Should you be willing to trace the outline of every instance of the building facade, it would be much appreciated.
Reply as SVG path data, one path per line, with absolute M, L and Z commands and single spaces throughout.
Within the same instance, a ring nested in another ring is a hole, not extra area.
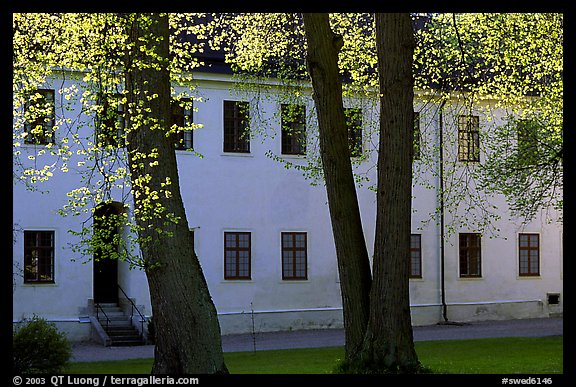
M 343 327 L 342 307 L 336 257 L 325 189 L 321 181 L 302 172 L 317 154 L 315 113 L 311 94 L 304 95 L 291 122 L 282 124 L 288 104 L 274 98 L 257 98 L 249 92 L 239 93 L 233 75 L 199 71 L 196 75 L 194 109 L 184 109 L 174 114 L 202 126 L 183 135 L 176 151 L 182 196 L 195 247 L 219 316 L 222 334 L 317 328 Z M 442 209 L 439 193 L 440 186 L 461 184 L 462 171 L 484 160 L 478 133 L 502 119 L 502 114 L 487 118 L 482 107 L 463 113 L 457 98 L 444 105 L 430 103 L 417 95 L 414 103 L 420 156 L 414 159 L 413 215 L 410 257 L 410 297 L 413 325 L 423 325 L 441 322 L 540 317 L 563 313 L 562 225 L 554 221 L 556 214 L 546 211 L 528 224 L 510 218 L 505 199 L 497 195 L 486 199 L 500 217 L 493 220 L 488 232 L 481 232 L 470 222 L 462 222 L 469 216 L 467 200 Z M 69 202 L 68 193 L 85 185 L 79 166 L 86 160 L 72 152 L 69 171 L 58 169 L 58 156 L 37 153 L 49 141 L 44 139 L 19 146 L 21 161 L 41 166 L 54 164 L 53 175 L 32 191 L 16 180 L 13 189 L 14 242 L 13 247 L 13 322 L 37 315 L 55 323 L 74 340 L 87 340 L 91 335 L 95 302 L 119 302 L 128 296 L 148 319 L 152 314 L 145 272 L 120 260 L 102 266 L 73 248 L 80 240 L 68 230 L 78 230 L 88 215 L 61 216 L 58 211 Z M 378 113 L 376 100 L 364 97 L 345 102 L 359 118 L 349 125 L 354 168 L 359 181 L 357 191 L 369 254 L 373 250 L 376 199 L 372 188 L 376 175 Z M 54 104 L 54 111 L 75 118 L 68 125 L 95 119 L 82 109 L 79 100 L 70 102 L 64 110 L 58 90 L 72 85 L 72 80 L 54 79 L 45 85 L 45 100 Z M 113 201 L 125 202 L 130 193 L 117 189 L 112 192 Z M 51 141 L 58 142 L 66 136 L 65 125 L 59 125 Z M 250 138 L 241 134 L 248 115 Z M 442 163 L 433 154 L 442 148 Z M 89 127 L 82 127 L 86 139 L 90 138 Z M 128 229 L 118 231 L 128 240 Z M 439 143 L 441 130 L 445 143 Z M 291 126 L 289 133 L 281 128 Z

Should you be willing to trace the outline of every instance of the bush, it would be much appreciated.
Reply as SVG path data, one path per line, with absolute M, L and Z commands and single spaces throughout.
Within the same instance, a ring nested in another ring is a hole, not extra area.
M 72 355 L 71 345 L 65 335 L 57 330 L 55 324 L 48 322 L 44 319 L 36 316 L 31 319 L 24 320 L 13 332 L 13 371 L 18 374 L 35 373 L 61 373 L 67 366 Z

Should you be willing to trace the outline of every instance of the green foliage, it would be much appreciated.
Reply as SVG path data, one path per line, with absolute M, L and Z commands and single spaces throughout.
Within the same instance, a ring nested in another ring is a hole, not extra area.
M 445 192 L 438 192 L 453 220 L 450 227 L 466 226 L 480 231 L 488 230 L 503 210 L 490 207 L 490 197 L 502 193 L 517 217 L 529 220 L 542 209 L 554 209 L 562 220 L 563 193 L 563 15 L 552 13 L 468 13 L 460 14 L 427 14 L 431 19 L 425 28 L 417 30 L 414 63 L 416 98 L 415 110 L 421 112 L 421 156 L 413 165 L 415 184 L 433 190 L 439 174 L 436 122 L 440 102 L 447 101 L 445 112 L 454 116 L 473 113 L 484 117 L 481 128 L 481 164 L 464 166 L 448 153 L 444 161 Z M 135 217 L 150 219 L 160 217 L 169 225 L 179 221 L 159 204 L 157 199 L 173 195 L 171 181 L 152 189 L 148 173 L 133 179 L 129 176 L 129 156 L 135 168 L 158 165 L 158 154 L 138 152 L 128 155 L 124 147 L 133 129 L 147 123 L 147 111 L 137 104 L 128 104 L 123 80 L 129 66 L 141 66 L 145 63 L 123 61 L 135 48 L 127 44 L 126 28 L 135 15 L 110 13 L 13 13 L 13 179 L 35 190 L 45 189 L 44 183 L 56 174 L 79 173 L 79 186 L 70 190 L 60 215 L 83 217 L 81 230 L 71 230 L 80 240 L 74 245 L 79 255 L 90 256 L 93 232 L 91 218 L 95 207 L 114 201 L 125 204 L 136 198 L 133 213 L 123 217 L 123 224 L 132 231 L 125 233 L 126 244 L 118 250 L 119 258 L 128 260 L 134 268 L 148 265 L 129 247 L 148 243 L 136 237 Z M 202 63 L 195 57 L 207 47 L 224 49 L 227 61 L 238 74 L 237 90 L 254 106 L 272 100 L 275 104 L 306 105 L 306 157 L 286 157 L 272 149 L 266 153 L 270 158 L 301 171 L 312 184 L 324 184 L 318 140 L 314 130 L 316 112 L 312 103 L 305 60 L 306 41 L 300 14 L 275 13 L 239 14 L 173 14 L 168 14 L 171 29 L 169 66 L 175 100 L 192 106 L 196 97 L 192 72 Z M 344 38 L 339 63 L 344 82 L 345 107 L 362 108 L 362 129 L 366 144 L 377 144 L 377 78 L 373 15 L 358 13 L 330 14 L 331 28 Z M 515 119 L 537 122 L 538 162 L 519 162 L 520 154 L 513 152 L 512 128 Z M 262 109 L 251 109 L 250 136 L 273 137 L 281 135 L 279 108 L 270 116 Z M 366 146 L 361 156 L 352 158 L 357 184 L 372 186 L 376 147 Z M 179 131 L 196 129 L 200 124 L 187 122 L 183 126 L 149 122 L 172 136 Z M 55 88 L 55 106 L 42 100 L 38 89 Z M 457 136 L 445 136 L 445 148 L 457 149 Z M 154 41 L 139 48 L 155 59 Z M 457 122 L 446 122 L 446 133 L 457 133 Z M 46 144 L 30 144 L 30 138 L 45 137 Z M 413 14 L 414 21 L 422 22 L 424 14 Z M 147 14 L 138 14 L 138 20 L 147 23 Z M 143 97 L 152 102 L 159 96 L 149 95 Z M 508 118 L 501 120 L 496 116 L 503 111 Z M 428 221 L 438 220 L 435 210 Z
M 562 212 L 562 199 L 563 25 L 563 14 L 518 13 L 467 13 L 463 14 L 413 14 L 415 25 L 425 26 L 414 31 L 417 44 L 414 58 L 415 110 L 420 112 L 424 120 L 420 128 L 422 138 L 420 158 L 414 164 L 414 184 L 436 190 L 433 181 L 439 177 L 437 134 L 438 106 L 446 100 L 445 117 L 472 114 L 482 117 L 480 150 L 482 162 L 477 165 L 459 163 L 456 157 L 444 158 L 443 173 L 446 182 L 444 192 L 439 192 L 445 205 L 443 210 L 451 215 L 453 228 L 466 227 L 497 235 L 496 221 L 500 219 L 501 208 L 493 207 L 491 198 L 496 194 L 504 195 L 515 216 L 529 222 L 539 210 L 551 208 Z M 226 60 L 243 76 L 238 91 L 259 98 L 275 85 L 273 96 L 280 104 L 291 98 L 311 95 L 309 85 L 299 81 L 308 77 L 305 65 L 305 42 L 301 16 L 297 14 L 217 14 L 209 28 L 213 37 L 212 44 L 227 51 Z M 344 44 L 339 57 L 339 67 L 344 79 L 344 97 L 365 107 L 377 101 L 377 65 L 373 14 L 334 14 L 329 15 L 332 29 L 343 38 Z M 508 168 L 506 162 L 491 162 L 501 158 L 507 144 L 500 141 L 506 125 L 499 117 L 502 113 L 522 119 L 540 118 L 539 140 L 556 158 L 540 158 L 551 165 L 543 171 L 530 168 L 518 178 L 518 168 Z M 269 150 L 268 156 L 290 168 L 297 168 L 315 185 L 323 181 L 316 133 L 309 129 L 307 153 L 305 160 L 289 160 Z M 352 163 L 365 167 L 356 169 L 357 181 L 374 185 L 362 171 L 373 169 L 373 159 L 367 154 Z M 378 127 L 367 120 L 365 138 L 374 144 Z M 457 149 L 458 137 L 446 135 L 444 149 Z M 458 133 L 456 121 L 444 123 L 446 133 Z M 427 222 L 439 219 L 436 209 Z M 528 189 L 539 194 L 522 195 Z M 518 189 L 509 189 L 512 180 Z M 530 211 L 515 211 L 529 207 Z M 273 126 L 265 130 L 273 132 Z
M 41 373 L 62 373 L 68 365 L 72 354 L 71 346 L 64 333 L 57 330 L 55 324 L 48 322 L 44 319 L 35 316 L 18 324 L 13 333 L 13 369 L 16 374 Z
M 440 14 L 431 19 L 428 27 L 417 32 L 418 45 L 415 56 L 415 80 L 417 89 L 435 89 L 437 94 L 458 99 L 460 114 L 469 114 L 473 109 L 486 119 L 481 128 L 481 143 L 482 161 L 474 170 L 467 168 L 462 180 L 466 184 L 473 183 L 476 189 L 468 192 L 479 199 L 476 207 L 485 203 L 483 196 L 491 197 L 499 193 L 505 197 L 515 220 L 529 222 L 542 210 L 550 220 L 562 221 L 563 157 L 563 15 L 558 13 L 466 13 L 462 14 Z M 512 133 L 518 122 L 532 122 L 534 139 L 538 144 L 538 155 L 531 152 L 516 152 L 517 133 Z M 462 174 L 462 168 L 450 168 L 458 174 Z
M 148 37 L 148 43 L 138 48 L 157 61 L 139 62 L 133 52 L 136 48 L 126 42 L 128 26 L 133 22 L 150 23 L 148 14 L 94 13 L 15 13 L 13 17 L 13 181 L 24 183 L 30 190 L 44 190 L 47 182 L 52 176 L 73 173 L 79 177 L 79 185 L 68 192 L 68 202 L 58 211 L 61 216 L 83 217 L 80 229 L 69 230 L 78 240 L 69 246 L 79 256 L 89 259 L 95 250 L 107 248 L 102 242 L 108 237 L 94 227 L 94 210 L 100 205 L 114 203 L 124 209 L 112 220 L 117 228 L 126 232 L 114 240 L 117 249 L 108 253 L 109 258 L 127 260 L 132 267 L 150 267 L 134 250 L 132 246 L 144 246 L 147 241 L 139 239 L 135 219 L 161 219 L 169 225 L 180 221 L 160 204 L 159 200 L 173 195 L 173 184 L 168 178 L 157 187 L 150 187 L 151 176 L 146 172 L 137 177 L 130 177 L 130 166 L 141 169 L 158 165 L 158 154 L 153 151 L 148 154 L 138 151 L 127 155 L 126 149 L 131 131 L 143 124 L 166 131 L 166 136 L 175 137 L 176 132 L 197 129 L 200 125 L 185 120 L 175 124 L 150 122 L 149 112 L 136 102 L 129 105 L 124 83 L 126 73 L 131 66 L 157 65 L 163 61 L 156 53 L 154 37 Z M 171 31 L 169 69 L 173 87 L 173 102 L 191 110 L 195 99 L 192 71 L 201 64 L 195 55 L 203 51 L 206 27 L 197 21 L 203 14 L 168 14 Z M 40 89 L 54 89 L 55 98 L 51 103 L 42 102 Z M 31 146 L 31 137 L 49 140 Z M 159 237 L 169 236 L 170 232 L 158 228 Z M 147 95 L 140 98 L 155 101 L 158 95 Z M 129 216 L 127 209 L 131 205 L 135 209 Z

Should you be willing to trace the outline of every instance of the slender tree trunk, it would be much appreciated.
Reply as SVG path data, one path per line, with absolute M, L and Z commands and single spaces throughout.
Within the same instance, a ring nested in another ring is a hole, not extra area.
M 380 130 L 378 168 L 377 211 L 373 269 L 373 281 L 370 296 L 370 315 L 361 358 L 362 362 L 368 369 L 389 372 L 416 372 L 420 366 L 414 347 L 410 311 L 409 288 L 409 249 L 411 226 L 411 203 L 413 136 L 413 84 L 412 63 L 415 44 L 409 13 L 401 14 L 375 14 L 380 94 Z
M 155 14 L 139 14 L 128 24 L 129 45 L 134 45 L 126 56 L 126 85 L 130 123 L 127 135 L 127 147 L 134 198 L 134 208 L 142 254 L 145 262 L 156 334 L 155 356 L 152 373 L 159 374 L 227 373 L 222 352 L 220 330 L 215 307 L 212 300 L 199 262 L 195 254 L 181 197 L 174 145 L 166 134 L 170 119 L 170 77 L 167 65 L 169 61 L 169 39 L 168 16 Z
M 338 66 L 338 54 L 343 44 L 342 37 L 334 34 L 330 28 L 328 14 L 303 14 L 307 43 L 307 64 L 314 91 L 313 95 L 317 112 L 319 127 L 320 148 L 338 264 L 343 307 L 345 334 L 345 348 L 346 358 L 354 357 L 360 350 L 369 315 L 369 295 L 371 276 L 367 250 L 363 232 L 354 179 L 351 165 L 346 122 L 342 99 L 342 86 Z

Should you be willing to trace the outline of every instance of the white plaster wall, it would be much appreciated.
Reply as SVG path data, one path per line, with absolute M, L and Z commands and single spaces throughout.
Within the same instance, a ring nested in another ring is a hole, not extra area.
M 185 152 L 178 152 L 181 189 L 190 227 L 194 227 L 196 248 L 214 300 L 219 313 L 310 308 L 339 306 L 340 302 L 334 249 L 325 191 L 323 186 L 312 187 L 298 171 L 284 168 L 280 163 L 266 156 L 268 150 L 279 153 L 279 136 L 264 139 L 258 135 L 251 140 L 250 154 L 229 154 L 222 151 L 223 137 L 222 130 L 223 124 L 222 101 L 226 99 L 242 99 L 228 90 L 228 85 L 207 84 L 202 89 L 203 102 L 196 103 L 195 122 L 204 125 L 194 133 L 195 150 L 203 155 L 202 159 Z M 252 253 L 251 280 L 224 280 L 223 257 L 223 236 L 225 231 L 251 231 Z M 308 281 L 282 281 L 280 238 L 282 231 L 302 231 L 308 233 Z M 269 101 L 258 113 L 251 111 L 251 117 L 264 116 L 270 119 L 277 106 Z M 251 125 L 255 132 L 259 123 L 256 119 Z M 289 161 L 303 163 L 296 157 L 291 157 Z
M 257 132 L 251 142 L 251 154 L 228 154 L 223 152 L 223 99 L 245 99 L 229 89 L 230 83 L 210 80 L 205 75 L 196 92 L 203 100 L 195 103 L 194 122 L 204 126 L 194 131 L 194 145 L 201 158 L 189 152 L 177 151 L 181 191 L 190 227 L 195 229 L 195 246 L 220 318 L 223 333 L 249 332 L 253 315 L 260 331 L 286 329 L 341 326 L 341 302 L 335 252 L 324 185 L 312 186 L 298 170 L 284 168 L 282 164 L 266 156 L 267 150 L 280 155 L 279 123 L 271 124 L 277 136 L 263 136 Z M 546 316 L 548 312 L 562 312 L 562 305 L 548 308 L 545 295 L 550 292 L 562 293 L 561 227 L 539 218 L 525 227 L 503 218 L 497 225 L 501 232 L 498 238 L 482 240 L 482 279 L 459 279 L 457 233 L 447 238 L 445 262 L 446 297 L 450 318 L 456 320 L 514 317 Z M 78 321 L 92 296 L 92 263 L 82 264 L 85 259 L 73 255 L 66 246 L 77 241 L 65 231 L 79 228 L 79 217 L 62 218 L 55 212 L 67 201 L 66 192 L 81 185 L 79 176 L 73 172 L 64 175 L 58 172 L 45 186 L 50 192 L 49 196 L 27 191 L 19 184 L 14 185 L 13 222 L 24 229 L 52 229 L 56 231 L 56 283 L 52 285 L 23 285 L 20 277 L 15 279 L 13 317 L 15 321 L 35 313 L 57 321 Z M 435 220 L 425 223 L 437 207 L 437 177 L 417 169 L 429 187 L 416 183 L 414 187 L 412 233 L 422 233 L 422 279 L 410 279 L 410 290 L 413 324 L 431 324 L 441 320 L 440 255 L 440 230 Z M 223 236 L 225 231 L 251 231 L 252 249 L 251 280 L 224 280 Z M 308 279 L 304 281 L 283 281 L 281 275 L 280 233 L 284 231 L 303 231 L 308 233 Z M 541 276 L 534 278 L 518 277 L 517 232 L 538 232 L 541 236 Z M 151 314 L 147 282 L 143 270 L 129 269 L 127 263 L 119 263 L 119 282 L 127 294 L 143 306 L 146 316 Z M 357 189 L 369 255 L 374 250 L 375 196 L 366 183 Z M 422 117 L 426 129 L 424 138 L 432 144 L 437 143 L 438 115 L 436 109 L 429 109 Z M 280 107 L 272 100 L 263 100 L 259 107 L 253 104 L 251 116 L 269 120 Z M 375 177 L 376 152 L 371 152 L 369 161 L 355 169 Z M 13 261 L 22 265 L 22 235 L 17 233 L 14 246 Z M 377 127 L 376 114 L 366 114 L 366 134 Z M 377 135 L 364 141 L 365 148 L 377 145 Z M 256 119 L 252 123 L 253 132 L 264 127 L 264 123 Z M 506 211 L 505 202 L 496 197 L 502 212 Z M 301 158 L 290 157 L 292 163 L 305 163 Z M 309 119 L 309 129 L 314 126 L 313 114 Z M 310 98 L 307 109 L 313 109 Z M 226 80 L 221 75 L 214 79 Z M 456 232 L 475 231 L 462 229 Z

